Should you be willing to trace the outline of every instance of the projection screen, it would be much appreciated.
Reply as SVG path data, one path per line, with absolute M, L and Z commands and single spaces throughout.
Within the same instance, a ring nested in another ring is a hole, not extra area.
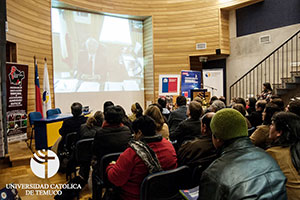
M 53 72 L 55 100 L 55 106 L 61 108 L 64 113 L 70 112 L 70 105 L 76 101 L 80 102 L 85 106 L 89 106 L 93 111 L 102 110 L 103 102 L 109 100 L 124 107 L 129 114 L 131 103 L 138 102 L 143 106 L 144 98 L 143 39 L 143 21 L 133 20 L 97 14 L 52 8 L 52 33 L 53 55 Z

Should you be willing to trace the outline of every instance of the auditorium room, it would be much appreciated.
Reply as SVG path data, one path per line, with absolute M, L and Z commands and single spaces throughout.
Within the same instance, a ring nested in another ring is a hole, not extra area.
M 0 200 L 213 200 L 222 199 L 226 200 L 253 199 L 300 200 L 300 0 L 293 0 L 0 0 Z

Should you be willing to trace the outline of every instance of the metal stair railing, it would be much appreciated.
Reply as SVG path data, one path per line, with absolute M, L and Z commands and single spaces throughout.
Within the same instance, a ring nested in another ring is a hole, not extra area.
M 255 97 L 261 93 L 263 82 L 269 82 L 273 86 L 273 90 L 283 89 L 283 83 L 291 82 L 292 75 L 291 74 L 300 71 L 300 59 L 300 43 L 300 30 L 294 34 L 287 40 L 245 74 L 230 86 L 230 99 L 237 97 L 247 98 L 251 97 Z

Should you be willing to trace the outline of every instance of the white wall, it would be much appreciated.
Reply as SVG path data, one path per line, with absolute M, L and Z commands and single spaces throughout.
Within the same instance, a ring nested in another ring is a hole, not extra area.
M 242 76 L 262 60 L 278 47 L 300 29 L 300 24 L 293 25 L 270 30 L 265 31 L 240 37 L 236 37 L 236 20 L 235 11 L 231 11 L 229 18 L 230 44 L 230 56 L 226 59 L 227 75 L 227 93 L 229 99 L 229 87 Z M 271 42 L 267 44 L 259 44 L 259 36 L 270 35 L 271 37 Z

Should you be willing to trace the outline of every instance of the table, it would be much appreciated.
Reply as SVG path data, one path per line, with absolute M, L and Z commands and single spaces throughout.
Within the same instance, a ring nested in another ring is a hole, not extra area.
M 35 146 L 37 150 L 44 149 L 48 149 L 54 145 L 54 144 L 60 136 L 59 131 L 61 127 L 64 120 L 72 117 L 72 114 L 57 114 L 55 115 L 48 117 L 50 118 L 45 118 L 37 120 L 34 121 L 35 133 Z

